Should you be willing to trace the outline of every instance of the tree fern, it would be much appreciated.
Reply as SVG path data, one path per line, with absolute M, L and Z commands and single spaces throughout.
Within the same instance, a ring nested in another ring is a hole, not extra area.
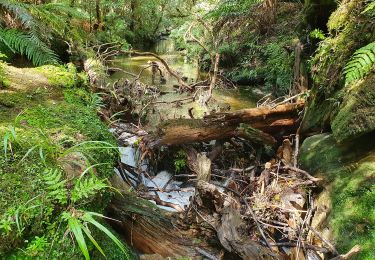
M 350 84 L 354 81 L 364 78 L 374 67 L 375 63 L 375 42 L 373 42 L 357 50 L 352 57 L 345 67 L 344 73 L 345 73 L 346 84 Z
M 32 61 L 34 65 L 38 66 L 48 64 L 55 64 L 59 62 L 59 58 L 48 46 L 33 35 L 24 33 L 14 29 L 0 29 L 0 42 L 2 43 L 15 53 L 19 53 L 22 55 L 26 55 L 27 58 Z

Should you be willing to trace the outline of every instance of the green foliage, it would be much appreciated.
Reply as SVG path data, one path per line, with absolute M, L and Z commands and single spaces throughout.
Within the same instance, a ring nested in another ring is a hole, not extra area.
M 179 173 L 184 170 L 187 164 L 187 155 L 185 151 L 181 150 L 175 155 L 174 164 L 176 173 Z
M 29 256 L 34 257 L 43 253 L 46 252 L 47 247 L 50 245 L 48 242 L 46 237 L 44 236 L 38 237 L 40 236 L 36 236 L 28 245 L 26 249 L 26 254 Z
M 24 55 L 33 62 L 33 64 L 38 66 L 40 65 L 58 63 L 59 59 L 56 54 L 41 41 L 33 36 L 13 29 L 0 29 L 0 42 L 7 47 L 12 51 Z
M 82 180 L 81 179 L 76 182 L 74 186 L 74 188 L 71 195 L 71 199 L 73 203 L 76 203 L 81 200 L 88 200 L 101 191 L 105 190 L 105 189 L 110 187 L 102 181 L 94 177 L 90 177 Z
M 126 250 L 124 246 L 120 240 L 110 231 L 100 223 L 94 219 L 94 216 L 105 218 L 106 217 L 102 215 L 97 213 L 91 212 L 79 211 L 72 209 L 68 212 L 64 212 L 62 215 L 62 219 L 68 222 L 68 231 L 72 232 L 82 252 L 86 259 L 90 259 L 89 253 L 85 238 L 83 234 L 84 232 L 86 235 L 97 249 L 103 256 L 106 256 L 103 250 L 99 245 L 92 235 L 88 227 L 88 224 L 91 224 L 107 235 L 121 250 L 125 254 L 127 254 Z
M 371 16 L 375 16 L 375 2 L 371 2 L 371 0 L 368 5 L 367 5 L 362 13 L 365 14 L 367 14 Z
M 66 185 L 67 180 L 63 179 L 63 175 L 62 172 L 56 169 L 48 169 L 44 172 L 43 177 L 43 181 L 45 182 L 47 191 L 46 197 L 52 201 L 55 201 L 59 203 L 59 204 L 66 205 L 68 201 L 67 192 L 65 185 Z
M 234 17 L 246 14 L 250 12 L 252 7 L 255 5 L 263 2 L 263 0 L 231 0 L 227 1 L 222 1 L 222 3 L 217 5 L 215 9 L 207 15 L 210 17 L 216 18 L 227 17 Z
M 373 42 L 357 50 L 354 54 L 351 59 L 346 65 L 344 71 L 347 85 L 357 80 L 364 78 L 373 68 L 375 64 L 375 42 Z
M 13 156 L 12 142 L 15 142 L 17 139 L 17 135 L 14 127 L 13 126 L 9 126 L 8 131 L 6 131 L 3 137 L 3 146 L 4 156 L 7 161 L 8 157 L 8 151 L 9 149 Z
M 314 29 L 314 30 L 310 32 L 310 37 L 314 39 L 320 40 L 324 40 L 326 38 L 324 32 L 320 29 Z
M 40 88 L 24 84 L 19 92 L 0 92 L 0 137 L 3 142 L 0 157 L 0 189 L 2 193 L 0 200 L 0 258 L 13 259 L 27 259 L 31 257 L 42 259 L 79 259 L 82 255 L 79 246 L 75 247 L 73 242 L 65 236 L 63 228 L 67 222 L 61 218 L 61 214 L 75 208 L 80 212 L 93 211 L 101 212 L 111 196 L 109 185 L 105 180 L 113 174 L 113 167 L 117 154 L 115 141 L 105 125 L 100 120 L 94 110 L 80 98 L 73 99 L 74 94 L 82 91 L 83 96 L 91 96 L 84 88 L 77 89 L 72 86 L 65 90 L 67 99 L 63 99 L 62 79 L 46 84 L 47 88 Z M 23 73 L 41 75 L 50 73 L 63 78 L 65 74 L 67 79 L 76 75 L 76 71 L 69 67 L 48 68 L 24 69 Z M 121 250 L 116 251 L 110 243 L 98 232 L 106 233 L 98 228 L 93 228 L 91 236 L 98 242 L 107 246 L 103 250 L 110 258 L 115 251 L 118 256 L 120 252 L 122 259 L 126 257 Z M 86 240 L 89 253 L 94 255 L 95 247 L 90 238 Z M 85 226 L 94 225 L 85 220 L 80 220 Z M 7 148 L 5 156 L 4 142 Z

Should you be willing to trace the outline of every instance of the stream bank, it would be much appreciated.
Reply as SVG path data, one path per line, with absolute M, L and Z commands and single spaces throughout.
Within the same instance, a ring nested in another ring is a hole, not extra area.
M 9 259 L 39 258 L 44 259 L 82 259 L 82 252 L 75 246 L 76 242 L 65 235 L 69 224 L 61 216 L 75 209 L 79 212 L 92 211 L 102 214 L 111 197 L 111 191 L 106 188 L 106 179 L 113 175 L 113 168 L 117 161 L 117 154 L 111 146 L 116 147 L 116 141 L 97 115 L 96 97 L 87 85 L 87 77 L 85 73 L 78 73 L 73 65 L 61 66 L 46 66 L 34 68 L 18 68 L 1 64 L 8 84 L 0 89 L 0 134 L 4 148 L 0 154 L 0 188 L 1 192 L 0 207 L 0 258 Z M 131 256 L 128 250 L 125 255 L 110 239 L 90 225 L 92 234 L 110 259 L 123 259 Z M 101 254 L 90 247 L 92 258 L 101 259 Z M 95 170 L 81 177 L 82 173 L 95 164 Z M 101 223 L 114 232 L 108 224 L 98 218 Z M 82 180 L 83 184 L 79 184 L 78 180 Z

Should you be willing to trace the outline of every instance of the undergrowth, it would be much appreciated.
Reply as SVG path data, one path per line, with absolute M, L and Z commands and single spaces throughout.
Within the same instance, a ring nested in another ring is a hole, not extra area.
M 65 79 L 63 73 L 66 69 L 48 67 L 39 69 L 38 73 L 59 72 L 62 77 L 52 74 L 49 78 L 57 78 L 49 82 L 53 87 L 43 91 L 28 89 L 12 93 L 0 92 L 0 114 L 5 119 L 0 121 L 1 150 L 0 155 L 0 189 L 2 193 L 0 200 L 0 257 L 8 259 L 26 259 L 30 258 L 49 259 L 86 258 L 95 255 L 96 259 L 106 256 L 112 259 L 129 259 L 128 251 L 104 220 L 103 212 L 105 205 L 109 202 L 112 193 L 116 191 L 111 188 L 108 179 L 113 175 L 113 167 L 118 157 L 116 142 L 106 126 L 101 122 L 96 113 L 95 102 L 90 102 L 92 94 L 83 88 L 76 89 L 78 78 L 67 82 L 67 89 L 61 88 Z M 96 249 L 99 254 L 93 253 Z M 80 96 L 74 95 L 81 92 Z M 59 96 L 54 92 L 60 92 Z

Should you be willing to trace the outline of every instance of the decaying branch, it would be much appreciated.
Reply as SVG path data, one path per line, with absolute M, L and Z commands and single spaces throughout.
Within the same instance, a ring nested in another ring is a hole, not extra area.
M 268 133 L 285 132 L 296 128 L 298 119 L 298 110 L 304 106 L 301 102 L 296 104 L 290 104 L 282 105 L 273 109 L 269 108 L 260 108 L 246 109 L 233 112 L 219 113 L 207 116 L 202 119 L 182 119 L 170 120 L 160 125 L 158 130 L 154 135 L 148 136 L 145 140 L 151 147 L 155 146 L 170 145 L 177 145 L 214 140 L 226 139 L 235 136 L 240 137 L 254 141 L 270 144 L 275 143 L 275 139 Z M 259 131 L 253 130 L 258 129 Z
M 159 60 L 163 65 L 171 76 L 173 76 L 178 82 L 181 88 L 184 89 L 191 90 L 191 87 L 183 81 L 182 77 L 177 74 L 173 69 L 171 69 L 167 62 L 162 58 L 156 54 L 151 52 L 146 52 L 128 51 L 122 51 L 122 53 L 126 54 L 130 54 L 142 56 L 151 56 Z

